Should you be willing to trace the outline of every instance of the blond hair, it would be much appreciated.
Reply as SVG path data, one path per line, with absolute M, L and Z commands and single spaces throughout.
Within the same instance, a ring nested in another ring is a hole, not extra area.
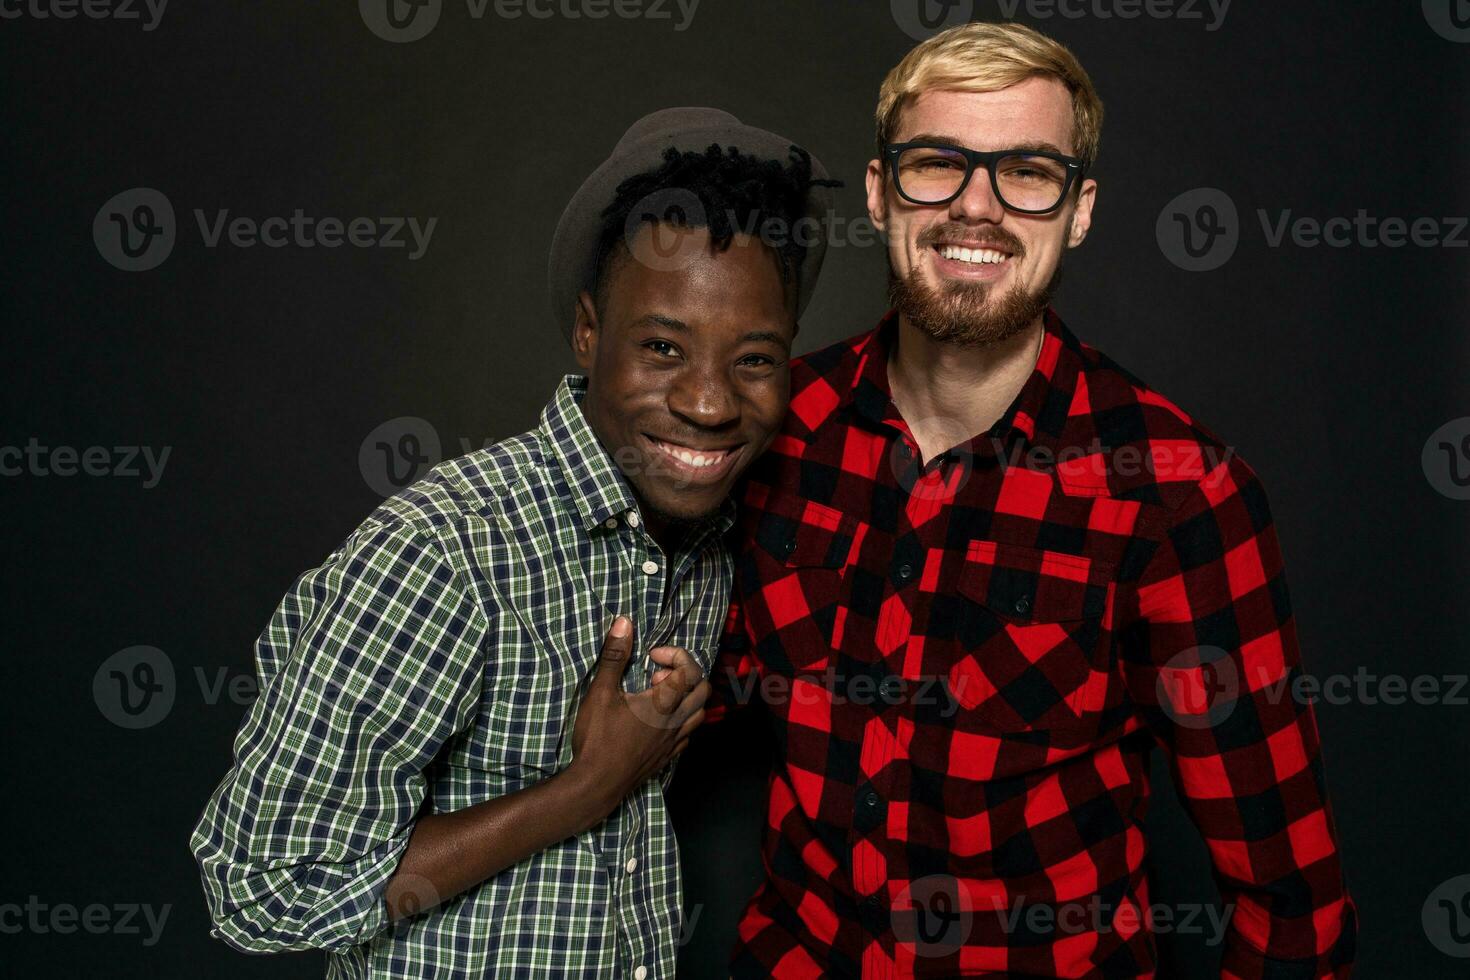
M 941 89 L 971 92 L 997 91 L 1038 75 L 1056 77 L 1071 93 L 1073 112 L 1072 140 L 1075 153 L 1089 170 L 1097 158 L 1103 112 L 1102 103 L 1088 75 L 1068 48 L 1024 24 L 971 22 L 944 31 L 915 46 L 888 74 L 881 85 L 876 112 L 877 141 L 880 154 L 893 135 L 902 107 L 923 91 Z

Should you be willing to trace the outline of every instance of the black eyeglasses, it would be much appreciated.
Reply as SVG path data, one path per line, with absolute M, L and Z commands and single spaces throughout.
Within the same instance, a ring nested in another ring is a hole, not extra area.
M 1084 169 L 1080 158 L 1050 152 L 1021 150 L 979 151 L 953 145 L 928 142 L 908 142 L 886 145 L 884 151 L 896 189 L 901 197 L 914 204 L 937 205 L 950 203 L 964 191 L 976 167 L 982 167 L 989 173 L 992 189 L 998 199 L 1010 210 L 1028 214 L 1045 214 L 1058 208 Z

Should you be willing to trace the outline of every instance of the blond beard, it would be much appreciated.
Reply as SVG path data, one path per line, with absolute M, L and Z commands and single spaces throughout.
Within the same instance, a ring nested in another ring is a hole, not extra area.
M 1061 278 L 1062 266 L 1060 260 L 1051 278 L 1041 290 L 1031 294 L 1020 283 L 991 303 L 992 286 L 984 283 L 953 282 L 937 290 L 924 281 L 917 266 L 904 278 L 897 277 L 890 266 L 888 294 L 890 304 L 919 329 L 937 341 L 962 346 L 989 346 L 1016 336 L 1045 312 Z

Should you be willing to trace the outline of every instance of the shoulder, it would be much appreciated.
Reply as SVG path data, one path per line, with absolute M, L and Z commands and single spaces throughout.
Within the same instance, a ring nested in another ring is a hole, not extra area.
M 1058 476 L 1067 491 L 1088 495 L 1106 495 L 1159 504 L 1173 511 L 1200 493 L 1226 484 L 1234 486 L 1258 482 L 1255 473 L 1233 444 L 1217 435 L 1182 406 L 1097 349 L 1080 341 L 1075 349 L 1080 364 L 1068 416 L 1056 450 Z
M 375 542 L 382 546 L 438 548 L 449 551 L 467 523 L 475 525 L 481 532 L 496 536 L 502 523 L 497 517 L 522 505 L 520 501 L 544 499 L 545 494 L 523 492 L 549 482 L 548 453 L 542 432 L 532 430 L 440 463 L 418 480 L 379 504 L 344 543 L 343 549 Z
M 791 405 L 785 429 L 787 434 L 806 435 L 814 431 L 828 418 L 840 401 L 844 391 L 851 387 L 864 346 L 872 335 L 870 330 L 792 359 L 790 366 Z

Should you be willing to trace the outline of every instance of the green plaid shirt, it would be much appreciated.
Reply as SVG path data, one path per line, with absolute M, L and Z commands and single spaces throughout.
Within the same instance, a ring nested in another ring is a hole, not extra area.
M 645 531 L 631 490 L 591 431 L 579 407 L 586 379 L 569 375 L 531 432 L 441 464 L 422 480 L 384 503 L 318 568 L 300 577 L 256 644 L 260 689 L 234 744 L 235 763 L 210 800 L 191 838 L 218 938 L 252 953 L 324 947 L 328 977 L 672 977 L 682 924 L 678 854 L 662 796 L 673 767 L 636 790 L 603 824 L 545 850 L 424 913 L 391 924 L 383 897 L 419 814 L 457 810 L 528 786 L 569 765 L 575 712 L 613 615 L 631 616 L 639 654 L 660 643 L 684 646 L 708 669 L 728 604 L 732 568 L 720 538 L 734 517 L 732 503 L 690 535 L 683 550 L 667 558 Z M 635 655 L 624 686 L 632 692 L 649 686 L 647 656 Z

